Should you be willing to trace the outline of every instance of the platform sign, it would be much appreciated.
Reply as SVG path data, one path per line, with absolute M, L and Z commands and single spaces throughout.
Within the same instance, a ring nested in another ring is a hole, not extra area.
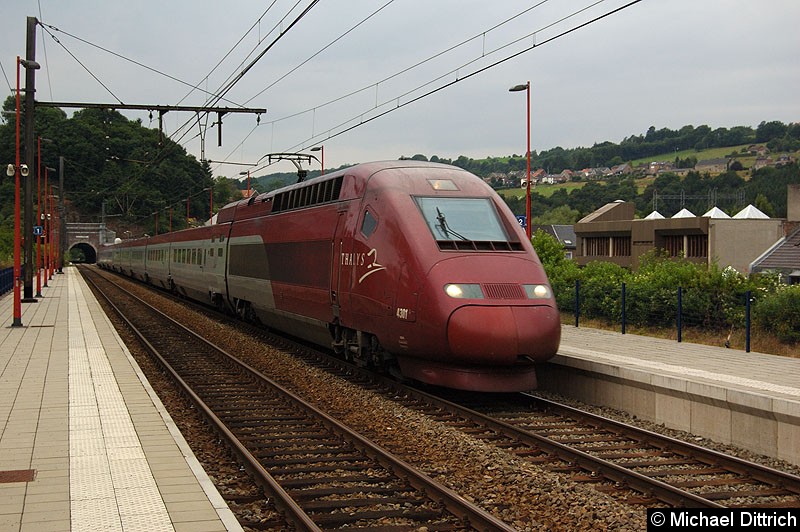
M 527 226 L 527 217 L 524 215 L 517 215 L 516 217 L 519 225 L 521 226 L 519 227 L 526 228 Z
M 38 225 L 37 225 L 33 227 L 33 235 L 36 236 L 41 236 L 44 234 L 43 227 L 44 226 Z

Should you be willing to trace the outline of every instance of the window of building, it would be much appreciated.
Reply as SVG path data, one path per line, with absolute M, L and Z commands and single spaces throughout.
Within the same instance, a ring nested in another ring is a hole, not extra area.
M 585 247 L 585 256 L 609 256 L 609 237 L 587 237 L 583 239 Z
M 704 258 L 708 256 L 708 235 L 688 235 L 686 243 L 686 256 L 689 257 Z
M 617 257 L 620 256 L 624 256 L 628 257 L 631 256 L 631 237 L 613 237 L 613 256 Z
M 684 251 L 683 247 L 684 239 L 684 235 L 666 235 L 664 238 L 664 248 L 667 252 L 669 256 L 674 257 L 682 256 Z

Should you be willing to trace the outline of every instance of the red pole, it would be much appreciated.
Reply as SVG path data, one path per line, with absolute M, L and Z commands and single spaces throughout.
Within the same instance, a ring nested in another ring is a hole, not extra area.
M 22 326 L 21 315 L 21 264 L 20 249 L 21 245 L 20 222 L 20 107 L 20 57 L 17 55 L 16 102 L 16 132 L 15 139 L 16 143 L 15 166 L 15 185 L 14 252 L 13 316 L 13 321 L 12 326 Z
M 527 181 L 526 204 L 526 234 L 529 241 L 531 240 L 531 176 L 530 172 L 531 152 L 530 143 L 531 145 L 531 132 L 530 119 L 531 113 L 530 80 L 527 83 Z
M 42 199 L 41 194 L 41 137 L 37 137 L 37 224 L 41 224 L 41 203 Z M 35 297 L 41 297 L 41 286 L 42 288 L 41 277 L 42 261 L 41 236 L 36 236 L 37 251 L 36 256 L 36 280 L 36 293 Z
M 49 232 L 50 228 L 50 216 L 49 207 L 50 203 L 48 182 L 49 178 L 49 172 L 46 166 L 45 171 L 45 180 L 44 195 L 43 199 L 44 203 L 44 219 L 39 221 L 43 221 L 43 234 L 45 239 L 44 254 L 43 260 L 44 264 L 44 287 L 48 287 L 49 272 L 51 256 L 50 257 L 51 251 L 49 247 L 50 240 L 50 236 Z

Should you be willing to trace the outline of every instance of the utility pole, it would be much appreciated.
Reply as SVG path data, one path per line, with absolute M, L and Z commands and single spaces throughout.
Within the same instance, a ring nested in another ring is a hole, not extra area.
M 60 230 L 59 235 L 58 272 L 56 273 L 63 274 L 64 255 L 66 251 L 66 230 L 67 226 L 65 217 L 64 198 L 65 193 L 64 184 L 64 157 L 59 155 L 59 190 L 60 192 L 58 200 L 58 217 Z
M 34 237 L 33 232 L 34 221 L 33 206 L 33 177 L 36 173 L 31 172 L 25 179 L 24 188 L 24 227 L 23 231 L 24 249 L 24 277 L 23 302 L 35 302 L 33 287 L 33 273 L 34 269 L 33 248 Z M 34 102 L 35 90 L 35 68 L 26 68 L 25 101 L 25 159 L 29 169 L 35 168 Z M 30 65 L 36 65 L 35 58 L 36 38 L 36 27 L 38 22 L 35 17 L 27 17 L 26 59 Z

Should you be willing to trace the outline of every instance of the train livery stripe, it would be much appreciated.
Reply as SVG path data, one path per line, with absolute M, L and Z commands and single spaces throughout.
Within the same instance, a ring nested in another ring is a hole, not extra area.
M 268 280 L 275 282 L 330 290 L 331 243 L 327 240 L 304 242 L 256 243 L 230 244 L 230 275 Z

